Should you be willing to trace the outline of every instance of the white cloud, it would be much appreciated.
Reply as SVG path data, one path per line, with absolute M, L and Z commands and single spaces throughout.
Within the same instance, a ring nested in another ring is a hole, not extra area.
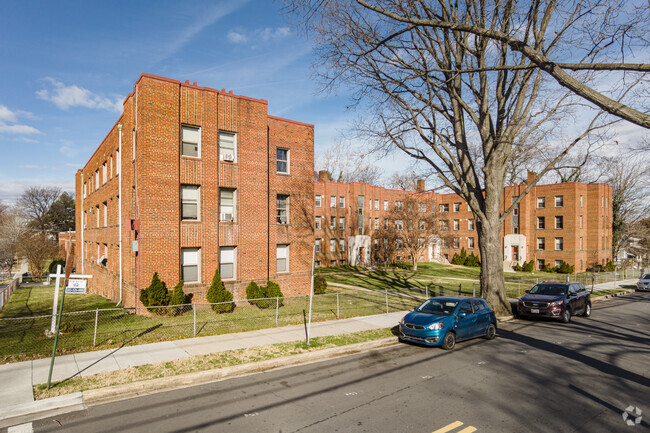
M 245 44 L 249 42 L 254 45 L 259 42 L 265 42 L 281 40 L 291 35 L 291 31 L 289 27 L 280 27 L 274 28 L 268 27 L 253 30 L 251 31 L 246 31 L 241 29 L 235 30 L 230 30 L 227 34 L 227 39 L 231 42 L 237 44 Z
M 20 111 L 13 111 L 4 105 L 0 105 L 0 133 L 19 134 L 37 134 L 41 132 L 35 128 L 28 125 L 21 124 L 17 124 L 19 115 L 32 118 L 34 117 L 29 113 Z
M 44 79 L 51 84 L 54 88 L 40 90 L 36 92 L 37 96 L 41 99 L 52 102 L 58 107 L 65 110 L 71 107 L 77 107 L 77 106 L 96 109 L 104 109 L 121 113 L 123 97 L 108 98 L 100 96 L 87 89 L 74 85 L 67 86 L 63 83 L 52 78 Z
M 48 167 L 35 165 L 25 164 L 27 165 L 20 165 L 19 168 L 24 169 L 45 169 Z
M 10 182 L 0 182 L 0 201 L 6 204 L 12 204 L 16 202 L 18 198 L 27 188 L 35 186 L 41 187 L 48 186 L 53 186 L 62 188 L 65 191 L 69 193 L 74 193 L 75 189 L 74 181 L 74 177 L 69 177 L 73 180 L 61 180 L 57 182 L 48 180 L 18 180 Z

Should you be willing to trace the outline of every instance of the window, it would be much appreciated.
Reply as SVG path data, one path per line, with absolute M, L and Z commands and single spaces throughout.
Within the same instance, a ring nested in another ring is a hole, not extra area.
M 345 240 L 343 239 L 339 239 L 339 250 L 340 252 L 344 252 L 345 250 Z
M 379 209 L 379 201 L 380 200 L 376 199 L 374 201 L 374 210 L 378 211 Z
M 555 196 L 555 207 L 563 207 L 563 196 Z
M 132 160 L 135 161 L 136 157 L 136 133 L 135 129 L 133 129 L 132 134 Z
M 419 223 L 419 230 L 424 231 L 422 230 L 426 230 L 426 221 L 424 220 L 420 220 Z
M 403 202 L 401 201 L 396 201 L 395 204 L 395 210 L 398 211 L 402 211 L 403 209 Z
M 277 194 L 277 203 L 276 207 L 277 211 L 277 224 L 288 224 L 288 200 L 289 196 L 287 195 Z
M 440 220 L 439 223 L 439 229 L 440 231 L 444 231 L 449 230 L 449 221 L 447 220 Z
M 108 178 L 107 175 L 107 162 L 104 162 L 102 166 L 102 185 L 107 183 Z
M 460 226 L 460 221 L 457 219 L 456 218 L 453 222 L 453 230 L 458 231 Z
M 389 209 L 389 204 L 388 200 L 384 200 L 384 211 L 388 211 Z
M 315 248 L 316 252 L 320 252 L 321 250 L 321 246 L 322 240 L 320 239 L 315 239 Z
M 442 238 L 441 243 L 441 247 L 446 248 L 450 247 L 449 246 L 448 239 L 446 238 Z
M 234 221 L 235 199 L 235 190 L 227 188 L 220 188 L 219 193 L 220 217 L 220 221 L 225 222 L 230 222 Z
M 181 154 L 184 156 L 195 157 L 199 157 L 200 133 L 200 129 L 196 127 L 182 126 L 181 135 L 182 144 L 181 147 Z
M 543 237 L 538 237 L 537 240 L 537 249 L 540 250 L 544 250 L 545 248 L 545 238 Z
M 332 216 L 330 218 L 330 228 L 331 230 L 335 230 L 336 228 L 336 217 Z
M 289 149 L 276 148 L 276 159 L 277 173 L 289 174 Z
M 321 228 L 321 218 L 320 216 L 316 216 L 315 219 L 315 228 L 316 230 L 320 230 Z
M 579 250 L 582 250 L 583 248 L 583 239 L 581 236 L 579 239 Z
M 425 246 L 425 239 L 423 238 L 418 238 L 418 248 L 424 248 Z
M 439 207 L 439 212 L 449 212 L 449 204 L 440 204 Z
M 453 212 L 458 212 L 460 211 L 460 207 L 461 203 L 454 203 L 453 206 Z
M 470 249 L 474 249 L 475 247 L 475 241 L 474 237 L 468 237 L 468 248 Z
M 335 267 L 337 265 L 337 261 L 335 260 L 330 260 L 330 267 Z
M 579 228 L 581 228 L 582 230 L 583 226 L 583 217 L 584 216 L 580 215 L 579 220 Z
M 96 227 L 99 227 L 100 225 L 100 211 L 99 206 L 98 204 L 95 208 L 96 220 Z
M 545 208 L 545 197 L 538 197 L 537 200 L 537 208 L 541 209 Z
M 339 199 L 339 207 L 341 208 L 345 208 L 345 198 L 344 196 L 340 196 Z
M 562 229 L 563 227 L 563 216 L 555 216 L 555 228 L 558 229 Z
M 83 198 L 86 198 L 87 190 L 87 184 L 88 183 L 84 182 L 83 187 Z
M 396 230 L 400 230 L 399 231 L 403 230 L 403 221 L 401 220 L 395 220 L 395 226 Z
M 95 175 L 95 190 L 98 190 L 99 188 L 99 170 L 96 170 Z
M 457 237 L 453 239 L 453 248 L 458 249 L 460 247 L 459 242 L 459 238 Z
M 336 208 L 336 196 L 331 196 L 330 199 L 330 208 Z
M 545 260 L 543 259 L 538 259 L 537 262 L 537 269 L 542 271 L 545 266 Z
M 559 267 L 558 268 L 562 266 L 564 262 L 561 260 L 555 260 L 555 267 Z
M 339 229 L 340 231 L 344 231 L 345 227 L 345 218 L 343 217 L 339 217 Z
M 315 198 L 315 207 L 319 207 L 318 208 L 322 207 L 322 196 L 320 195 L 316 195 Z
M 199 282 L 199 265 L 200 249 L 196 248 L 182 248 L 181 251 L 182 280 L 187 283 L 188 282 Z
M 284 272 L 288 272 L 288 258 L 289 246 L 285 244 L 283 245 L 277 245 L 276 252 L 276 260 L 277 264 L 276 268 L 278 273 Z
M 580 207 L 582 208 L 583 206 L 583 197 L 581 194 L 579 198 Z
M 318 260 L 314 262 L 314 265 L 316 268 L 320 268 L 321 266 L 321 262 Z
M 374 221 L 374 229 L 377 230 L 379 229 L 379 218 L 375 218 Z
M 418 212 L 421 213 L 425 213 L 426 211 L 426 203 L 418 203 Z
M 330 239 L 330 247 L 329 251 L 331 252 L 335 252 L 336 250 L 336 239 Z
M 198 218 L 199 187 L 192 185 L 181 185 L 181 219 L 186 220 L 197 220 Z
M 228 279 L 235 279 L 235 267 L 236 247 L 231 246 L 229 247 L 220 247 L 220 270 L 221 278 L 225 280 Z
M 468 230 L 474 230 L 474 219 L 468 219 Z
M 555 250 L 563 250 L 563 238 L 559 237 L 557 238 L 555 238 Z
M 113 156 L 112 154 L 109 158 L 109 178 L 112 178 L 113 176 L 113 164 L 114 166 L 113 160 Z
M 388 219 L 384 219 L 384 230 L 388 230 Z
M 219 135 L 219 159 L 222 161 L 233 162 L 237 162 L 236 136 L 234 133 L 220 132 Z
M 537 229 L 544 229 L 545 227 L 545 217 L 537 217 Z
M 397 239 L 396 242 L 396 249 L 399 250 L 403 248 L 403 240 L 401 239 Z
M 108 206 L 107 202 L 104 202 L 103 205 L 103 226 L 106 227 L 108 226 Z

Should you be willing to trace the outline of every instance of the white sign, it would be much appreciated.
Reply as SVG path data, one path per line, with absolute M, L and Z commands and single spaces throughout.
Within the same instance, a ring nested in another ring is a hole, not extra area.
M 65 291 L 67 293 L 74 293 L 78 294 L 80 293 L 85 294 L 86 292 L 86 285 L 87 281 L 84 279 L 69 279 L 68 285 L 66 286 Z

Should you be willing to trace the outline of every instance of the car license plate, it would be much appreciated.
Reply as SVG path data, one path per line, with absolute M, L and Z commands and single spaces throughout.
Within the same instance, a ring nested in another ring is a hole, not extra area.
M 531 313 L 535 314 L 539 314 L 540 310 L 539 312 L 539 309 L 531 309 Z

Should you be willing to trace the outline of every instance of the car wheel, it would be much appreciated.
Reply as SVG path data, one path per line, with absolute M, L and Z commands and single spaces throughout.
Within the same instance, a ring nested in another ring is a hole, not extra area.
M 563 313 L 561 317 L 561 322 L 567 324 L 565 323 L 569 323 L 571 319 L 571 313 L 569 308 L 565 308 Z
M 584 313 L 583 314 L 584 317 L 590 317 L 591 315 L 591 304 L 587 302 Z
M 446 350 L 451 350 L 455 347 L 456 341 L 456 337 L 455 333 L 451 332 L 447 332 L 442 345 L 442 348 Z
M 492 323 L 490 323 L 488 327 L 484 336 L 486 339 L 491 340 L 495 338 L 496 334 L 496 326 Z

